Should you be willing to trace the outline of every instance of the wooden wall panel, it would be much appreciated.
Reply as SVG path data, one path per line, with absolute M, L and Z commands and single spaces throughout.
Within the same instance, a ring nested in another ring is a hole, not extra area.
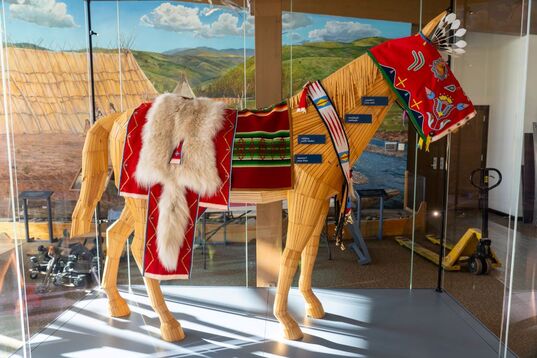
M 281 87 L 282 79 L 282 43 L 281 0 L 257 0 L 254 4 L 255 18 L 256 78 L 256 101 L 257 107 L 269 106 L 278 102 L 282 99 Z M 271 203 L 257 205 L 256 235 L 257 287 L 274 286 L 277 281 L 280 257 L 282 248 L 282 200 Z

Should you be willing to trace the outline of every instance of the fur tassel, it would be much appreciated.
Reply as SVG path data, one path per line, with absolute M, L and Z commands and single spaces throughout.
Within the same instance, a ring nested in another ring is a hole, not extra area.
M 164 185 L 162 193 L 158 205 L 159 211 L 159 215 L 157 231 L 157 251 L 159 259 L 165 269 L 169 271 L 173 271 L 177 268 L 179 253 L 184 241 L 184 237 L 190 216 L 188 205 L 185 195 L 185 189 L 175 187 L 172 185 Z

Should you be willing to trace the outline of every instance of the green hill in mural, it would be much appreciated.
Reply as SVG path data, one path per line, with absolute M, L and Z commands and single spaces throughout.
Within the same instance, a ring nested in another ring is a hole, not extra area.
M 140 66 L 159 92 L 172 91 L 183 73 L 187 75 L 191 85 L 196 86 L 202 83 L 219 78 L 224 73 L 243 61 L 243 56 L 236 50 L 218 50 L 207 48 L 195 48 L 197 49 L 173 50 L 167 53 L 160 53 L 132 50 L 133 54 Z
M 283 93 L 285 98 L 289 96 L 290 73 L 292 68 L 293 93 L 299 90 L 306 81 L 325 77 L 355 58 L 365 53 L 367 49 L 386 40 L 379 37 L 372 37 L 354 41 L 350 43 L 330 42 L 317 42 L 291 46 L 284 46 L 282 51 L 283 67 Z M 196 86 L 195 91 L 201 95 L 235 97 L 240 96 L 243 90 L 244 83 L 243 78 L 243 62 L 228 70 L 219 77 Z M 254 85 L 255 62 L 253 58 L 248 58 L 246 65 L 246 73 L 249 97 L 253 95 Z
M 183 72 L 198 95 L 217 97 L 236 97 L 242 94 L 244 85 L 243 78 L 243 49 L 227 49 L 221 50 L 205 47 L 190 49 L 175 49 L 160 53 L 133 50 L 133 54 L 141 67 L 159 92 L 172 91 Z M 369 48 L 384 41 L 382 37 L 371 37 L 357 40 L 351 43 L 331 42 L 317 42 L 291 46 L 284 46 L 282 50 L 284 83 L 288 84 L 291 65 L 293 74 L 293 92 L 297 91 L 307 80 L 318 78 L 324 78 L 338 68 L 364 53 Z M 246 53 L 248 58 L 246 63 L 247 89 L 249 97 L 253 96 L 254 86 L 255 62 L 252 49 L 248 49 Z M 287 97 L 289 93 L 289 86 L 284 84 L 284 93 Z
M 7 45 L 11 47 L 24 48 L 40 50 L 46 50 L 48 49 L 37 44 L 30 43 L 24 42 L 20 42 L 18 43 L 8 43 Z

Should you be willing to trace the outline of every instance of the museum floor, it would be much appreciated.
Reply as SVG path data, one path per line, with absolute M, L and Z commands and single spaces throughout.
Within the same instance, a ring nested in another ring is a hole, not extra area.
M 401 289 L 360 289 L 316 290 L 327 312 L 324 320 L 298 319 L 306 335 L 302 341 L 289 341 L 282 338 L 279 326 L 271 314 L 275 289 L 227 287 L 188 287 L 166 286 L 164 290 L 171 310 L 181 322 L 187 336 L 183 342 L 172 344 L 159 339 L 158 320 L 150 307 L 143 288 L 134 287 L 135 294 L 125 294 L 132 311 L 130 317 L 123 319 L 109 319 L 106 310 L 106 300 L 101 293 L 93 292 L 61 315 L 43 331 L 32 338 L 32 355 L 36 357 L 92 357 L 99 356 L 136 357 L 149 355 L 153 357 L 188 356 L 219 357 L 398 357 L 465 357 L 471 352 L 472 357 L 497 357 L 500 346 L 497 338 L 447 294 L 439 294 L 429 289 L 409 290 Z M 294 289 L 290 296 L 290 306 L 294 317 L 304 317 L 303 299 Z M 508 352 L 507 357 L 515 357 Z
M 335 290 L 342 288 L 359 289 L 360 294 L 367 294 L 369 288 L 408 289 L 412 270 L 412 288 L 435 288 L 437 271 L 435 266 L 420 257 L 416 257 L 411 269 L 410 260 L 410 251 L 401 247 L 390 237 L 381 241 L 373 239 L 367 241 L 373 260 L 372 265 L 360 266 L 350 250 L 340 251 L 330 244 L 334 260 L 328 260 L 327 242 L 322 242 L 313 277 L 314 287 Z M 537 244 L 535 240 L 535 227 L 520 224 L 516 248 L 514 291 L 511 310 L 509 347 L 520 357 L 535 357 L 537 353 L 537 343 L 534 338 L 537 327 L 536 299 L 534 287 L 535 268 L 537 264 Z M 504 298 L 504 271 L 500 270 L 489 276 L 474 276 L 465 272 L 445 272 L 444 283 L 447 293 L 473 315 L 496 336 L 501 336 Z M 191 288 L 184 286 L 246 286 L 246 275 L 245 264 L 246 252 L 244 244 L 208 246 L 206 257 L 196 250 L 192 281 L 170 281 L 165 289 L 176 289 L 178 293 Z M 34 302 L 29 313 L 31 334 L 40 332 L 43 326 L 69 307 L 86 293 L 82 291 L 62 289 L 40 296 L 40 300 Z M 508 234 L 506 218 L 491 215 L 491 236 L 494 240 L 494 245 L 500 258 L 505 258 Z M 255 286 L 255 240 L 248 243 L 248 282 L 250 287 Z M 451 228 L 450 236 L 455 237 L 470 223 L 476 224 L 475 216 L 459 216 Z M 126 259 L 121 264 L 119 283 L 125 286 L 128 281 Z M 141 278 L 135 266 L 132 262 L 132 285 L 142 284 Z M 33 280 L 28 287 L 36 286 Z

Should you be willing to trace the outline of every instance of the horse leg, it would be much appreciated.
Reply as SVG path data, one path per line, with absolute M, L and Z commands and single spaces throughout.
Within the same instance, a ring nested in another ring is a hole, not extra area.
M 126 241 L 134 229 L 134 220 L 126 205 L 119 218 L 107 231 L 107 252 L 103 277 L 102 287 L 108 298 L 108 310 L 111 317 L 120 317 L 130 315 L 130 310 L 127 303 L 120 295 L 117 288 L 117 279 L 120 257 Z
M 144 281 L 148 294 L 151 306 L 159 317 L 161 325 L 160 329 L 162 339 L 169 342 L 179 341 L 185 338 L 184 332 L 180 324 L 169 310 L 164 299 L 160 286 L 160 281 L 155 279 L 144 277 Z M 144 241 L 146 224 L 147 201 L 140 199 L 132 199 L 129 208 L 134 215 L 135 223 L 135 237 L 131 249 L 136 262 L 141 272 L 143 272 L 143 263 Z
M 299 289 L 303 296 L 306 302 L 306 315 L 315 318 L 324 318 L 325 313 L 321 303 L 312 291 L 312 275 L 319 246 L 320 235 L 325 223 L 325 219 L 329 208 L 329 202 L 327 199 L 321 211 L 316 227 L 314 228 L 312 236 L 307 243 L 301 255 L 301 267 L 299 283 Z
M 277 289 L 274 306 L 274 314 L 278 321 L 282 324 L 285 338 L 293 340 L 297 340 L 303 338 L 303 333 L 298 325 L 288 312 L 288 298 L 289 290 L 296 272 L 301 253 L 306 245 L 318 223 L 317 222 L 325 205 L 326 199 L 328 192 L 327 188 L 317 187 L 316 190 L 303 190 L 297 188 L 288 194 L 288 205 L 289 219 L 287 239 L 285 248 L 281 258 L 280 265 Z

